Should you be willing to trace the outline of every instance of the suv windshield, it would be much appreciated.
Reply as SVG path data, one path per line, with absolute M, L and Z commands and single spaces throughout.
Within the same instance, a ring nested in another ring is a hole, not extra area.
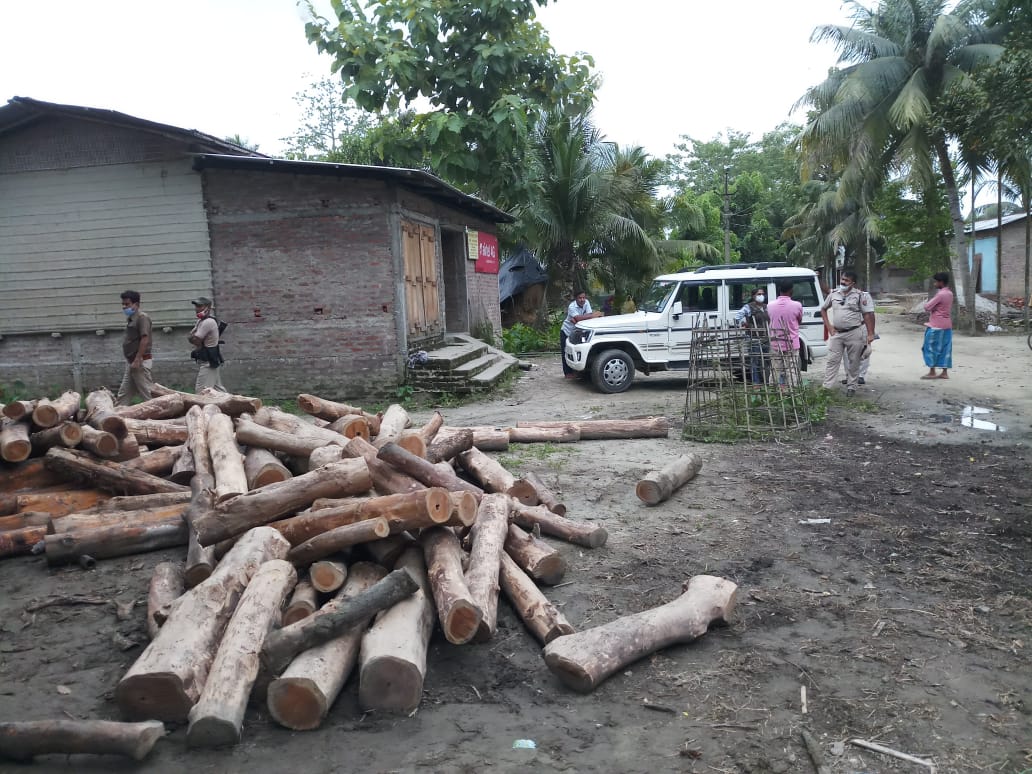
M 665 306 L 673 291 L 677 285 L 677 281 L 654 281 L 645 296 L 639 309 L 646 312 L 660 312 Z

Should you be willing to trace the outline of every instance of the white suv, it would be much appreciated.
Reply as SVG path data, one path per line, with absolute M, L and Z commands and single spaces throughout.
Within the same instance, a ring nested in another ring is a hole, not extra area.
M 820 311 L 823 298 L 817 276 L 813 270 L 777 263 L 757 263 L 706 266 L 657 277 L 635 313 L 590 319 L 580 322 L 568 340 L 563 355 L 568 365 L 576 371 L 588 371 L 597 389 L 605 393 L 620 393 L 630 388 L 636 369 L 644 373 L 688 368 L 691 330 L 704 325 L 710 328 L 734 326 L 734 314 L 748 301 L 753 288 L 766 287 L 768 299 L 776 298 L 776 285 L 785 282 L 793 283 L 793 299 L 802 303 L 804 317 L 800 330 L 801 344 L 808 359 L 825 355 L 827 351 Z

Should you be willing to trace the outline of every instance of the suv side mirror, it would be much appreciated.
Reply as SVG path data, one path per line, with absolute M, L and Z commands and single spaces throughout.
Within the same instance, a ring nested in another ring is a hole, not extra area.
M 671 312 L 674 318 L 678 318 L 682 314 L 683 310 L 682 303 L 679 299 L 672 304 Z

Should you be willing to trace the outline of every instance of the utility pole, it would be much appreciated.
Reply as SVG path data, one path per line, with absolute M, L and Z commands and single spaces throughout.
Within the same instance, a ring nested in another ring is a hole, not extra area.
M 731 263 L 730 256 L 730 208 L 729 185 L 729 174 L 730 166 L 724 166 L 724 203 L 723 214 L 724 236 L 724 261 L 727 265 Z

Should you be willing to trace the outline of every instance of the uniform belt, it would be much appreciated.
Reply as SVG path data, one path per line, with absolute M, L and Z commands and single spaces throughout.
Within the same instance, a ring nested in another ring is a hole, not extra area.
M 843 333 L 850 332 L 857 329 L 861 327 L 860 325 L 856 325 L 848 328 L 835 328 L 836 332 Z

